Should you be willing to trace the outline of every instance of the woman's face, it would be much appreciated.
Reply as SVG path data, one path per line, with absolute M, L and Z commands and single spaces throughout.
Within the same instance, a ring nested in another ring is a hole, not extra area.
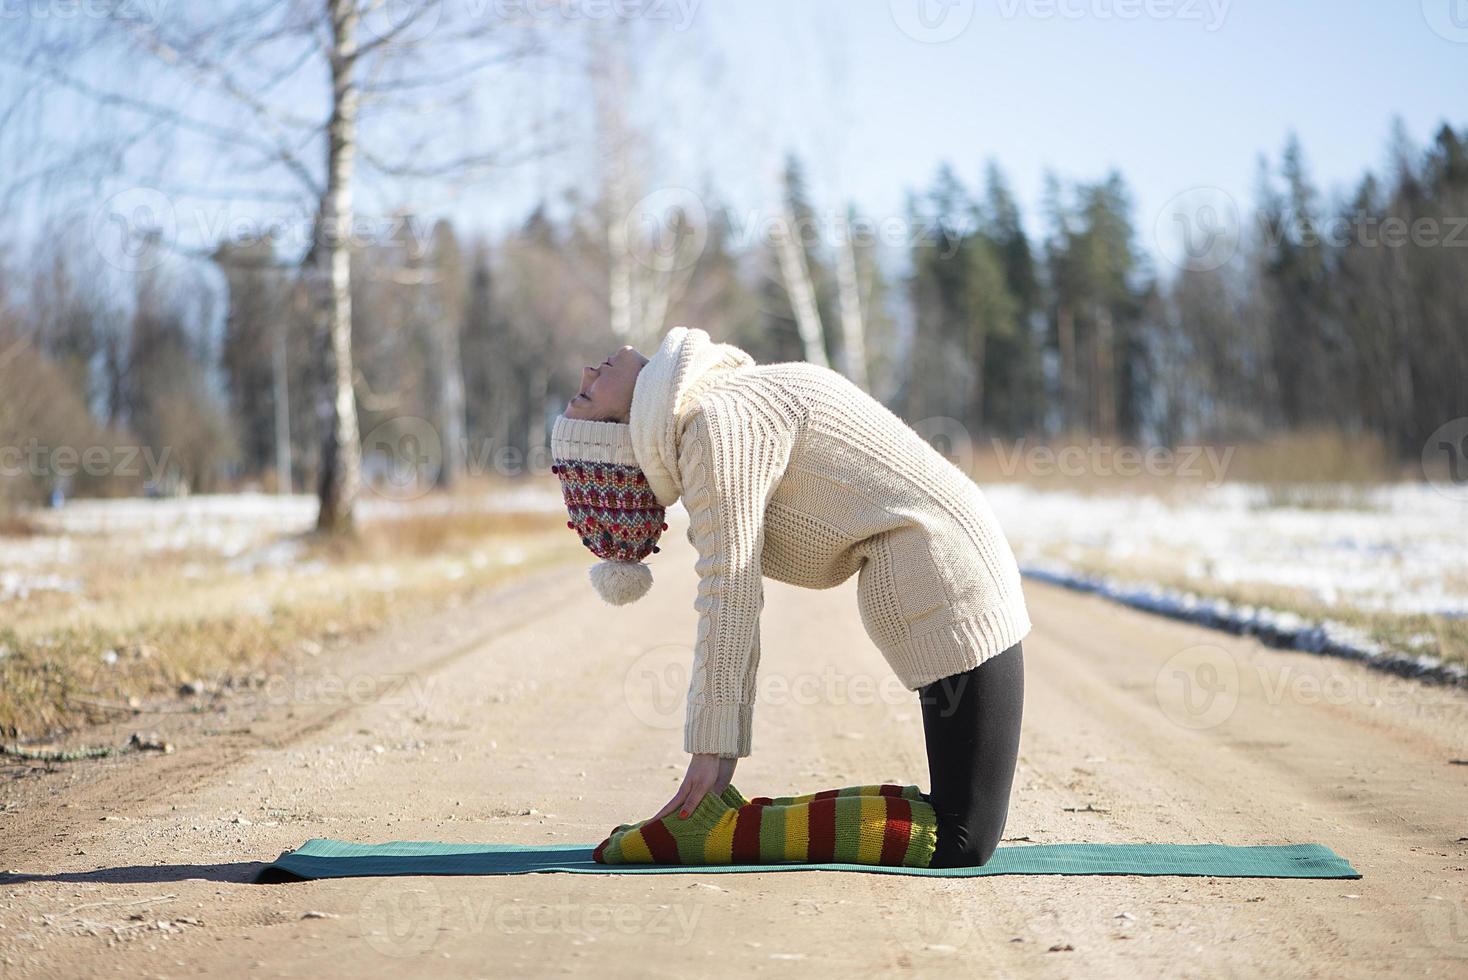
M 584 368 L 581 391 L 569 401 L 564 412 L 567 418 L 584 420 L 628 422 L 636 378 L 648 359 L 629 345 L 619 349 L 598 366 Z

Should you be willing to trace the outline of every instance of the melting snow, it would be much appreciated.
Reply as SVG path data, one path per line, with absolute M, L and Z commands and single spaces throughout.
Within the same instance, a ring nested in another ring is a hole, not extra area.
M 1468 505 L 1451 499 L 1424 485 L 1393 485 L 1369 492 L 1365 507 L 1333 509 L 1270 508 L 1265 488 L 1230 484 L 1173 502 L 1147 495 L 1086 496 L 1067 492 L 1044 492 L 1017 485 L 985 487 L 985 493 L 1022 563 L 1076 562 L 1089 555 L 1116 569 L 1138 561 L 1171 565 L 1176 573 L 1206 592 L 1209 585 L 1260 585 L 1302 590 L 1323 605 L 1399 613 L 1431 613 L 1449 616 L 1468 616 Z
M 1212 586 L 1244 584 L 1302 590 L 1324 606 L 1401 613 L 1429 613 L 1453 617 L 1468 615 L 1468 506 L 1422 485 L 1393 485 L 1369 492 L 1363 506 L 1332 509 L 1270 508 L 1265 488 L 1234 484 L 1201 491 L 1175 502 L 1152 496 L 1095 496 L 1035 490 L 1021 485 L 997 485 L 984 490 L 1027 576 L 1102 595 L 1133 607 L 1233 632 L 1257 636 L 1267 644 L 1364 660 L 1395 673 L 1468 683 L 1468 669 L 1424 654 L 1387 650 L 1360 631 L 1334 621 L 1311 622 L 1286 611 L 1231 603 L 1205 595 Z M 1142 564 L 1151 569 L 1170 568 L 1198 591 L 1164 588 L 1124 569 Z M 1096 559 L 1119 575 L 1082 574 L 1073 563 Z M 1407 645 L 1419 650 L 1434 638 L 1422 635 Z

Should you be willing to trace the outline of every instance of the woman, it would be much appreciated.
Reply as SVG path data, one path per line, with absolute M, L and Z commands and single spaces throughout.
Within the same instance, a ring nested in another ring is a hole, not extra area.
M 652 575 L 640 559 L 656 549 L 664 509 L 681 498 L 690 516 L 689 538 L 698 550 L 698 626 L 684 735 L 691 761 L 678 792 L 652 819 L 619 827 L 597 852 L 599 860 L 704 860 L 834 859 L 944 867 L 986 864 L 1004 830 L 1019 741 L 1023 698 L 1022 639 L 1031 629 L 1015 558 L 976 484 L 893 413 L 834 370 L 800 361 L 759 365 L 739 347 L 712 341 L 703 329 L 670 329 L 651 359 L 627 345 L 583 374 L 583 384 L 552 427 L 552 453 L 575 529 L 604 562 L 592 569 L 592 580 L 606 601 L 621 604 L 643 595 Z M 863 627 L 906 687 L 920 694 L 931 787 L 849 787 L 801 797 L 747 800 L 729 785 L 738 759 L 750 754 L 764 577 L 809 588 L 830 588 L 856 573 Z

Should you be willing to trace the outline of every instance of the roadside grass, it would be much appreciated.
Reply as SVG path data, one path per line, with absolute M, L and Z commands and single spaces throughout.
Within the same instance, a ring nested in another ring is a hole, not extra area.
M 1370 508 L 1370 492 L 1383 484 L 1404 479 L 1421 479 L 1424 474 L 1394 460 L 1379 441 L 1369 437 L 1350 437 L 1337 432 L 1303 431 L 1246 442 L 1207 442 L 1188 446 L 1152 447 L 1078 436 L 1042 441 L 977 440 L 966 458 L 950 450 L 947 455 L 966 468 L 976 483 L 1022 483 L 1041 490 L 1062 490 L 1078 494 L 1141 493 L 1172 499 L 1223 483 L 1247 483 L 1265 488 L 1260 507 L 1293 507 L 1313 509 Z
M 564 514 L 478 511 L 415 514 L 410 510 L 368 523 L 349 541 L 324 541 L 310 534 L 277 536 L 252 552 L 259 560 L 230 559 L 198 549 L 136 553 L 100 537 L 80 544 L 85 553 L 73 564 L 84 585 L 77 595 L 44 591 L 7 603 L 0 635 L 0 736 L 5 741 L 44 739 L 187 693 L 188 703 L 202 711 L 204 698 L 263 684 L 269 672 L 284 670 L 332 646 L 355 641 L 390 623 L 429 616 L 475 592 L 532 570 L 584 557 L 584 547 L 565 530 Z
M 1446 661 L 1468 664 L 1468 619 L 1421 613 L 1394 613 L 1360 609 L 1344 605 L 1331 606 L 1316 600 L 1306 591 L 1277 586 L 1239 583 L 1205 583 L 1179 573 L 1162 561 L 1146 562 L 1130 560 L 1124 569 L 1102 559 L 1069 560 L 1069 565 L 1081 573 L 1151 583 L 1161 587 L 1244 605 L 1263 607 L 1295 614 L 1309 621 L 1331 620 L 1359 630 L 1387 648 L 1402 653 L 1434 656 Z
M 40 533 L 40 529 L 26 515 L 0 506 L 0 537 L 29 537 Z

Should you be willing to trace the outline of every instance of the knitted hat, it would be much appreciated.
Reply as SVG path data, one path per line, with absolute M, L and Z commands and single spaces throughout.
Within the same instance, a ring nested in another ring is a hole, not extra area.
M 606 602 L 620 606 L 643 597 L 652 585 L 652 572 L 641 559 L 660 550 L 655 543 L 666 528 L 664 508 L 659 504 L 634 455 L 629 425 L 625 423 L 571 419 L 563 415 L 556 418 L 551 435 L 552 472 L 558 474 L 569 516 L 568 526 L 579 534 L 583 543 L 603 561 L 591 568 L 590 579 L 598 592 Z

